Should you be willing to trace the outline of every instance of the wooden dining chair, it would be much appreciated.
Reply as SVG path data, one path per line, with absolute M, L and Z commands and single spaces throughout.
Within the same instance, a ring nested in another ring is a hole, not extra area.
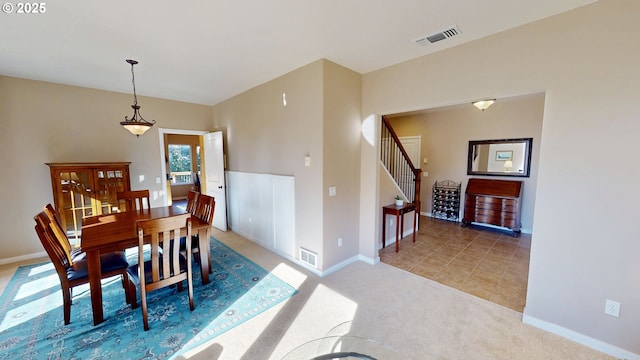
M 210 229 L 212 225 L 213 218 L 215 210 L 215 198 L 211 196 L 204 194 L 200 194 L 197 202 L 195 211 L 193 215 L 210 225 L 206 232 L 206 236 L 210 236 Z M 196 262 L 200 263 L 200 252 L 199 239 L 197 233 L 192 240 L 191 249 Z M 205 249 L 202 251 L 207 251 L 210 249 Z M 209 267 L 211 271 L 211 266 L 209 266 Z
M 123 201 L 125 206 L 125 211 L 150 209 L 149 190 L 136 190 L 134 191 L 126 191 L 117 193 L 117 198 L 119 206 Z M 122 210 L 122 207 L 119 208 Z
M 190 190 L 188 193 L 187 200 L 186 211 L 192 214 L 195 214 L 196 207 L 198 198 L 200 194 L 200 193 L 196 191 Z
M 61 222 L 59 213 L 55 209 L 52 204 L 48 203 L 44 207 L 43 209 L 48 218 L 51 223 L 52 230 L 59 233 L 57 237 L 65 249 L 66 252 L 70 253 L 71 258 L 75 258 L 81 255 L 81 251 L 77 248 L 71 245 L 70 241 L 69 241 Z
M 190 248 L 191 234 L 191 213 L 163 218 L 144 220 L 138 220 L 137 225 L 139 260 L 138 264 L 128 268 L 129 278 L 129 301 L 132 308 L 137 308 L 136 295 L 136 288 L 140 289 L 144 328 L 146 332 L 149 328 L 147 302 L 147 293 L 177 283 L 179 292 L 184 288 L 182 283 L 185 279 L 187 283 L 190 310 L 193 311 L 195 307 L 193 296 L 192 265 Z M 186 256 L 182 255 L 179 247 L 173 244 L 179 244 L 181 231 L 186 231 L 187 252 Z M 145 235 L 150 239 L 150 260 L 144 261 L 143 249 Z
M 89 283 L 87 263 L 84 259 L 80 260 L 78 256 L 73 256 L 66 248 L 58 230 L 54 230 L 57 225 L 51 221 L 44 210 L 34 217 L 36 223 L 35 230 L 41 242 L 53 264 L 59 278 L 62 290 L 63 302 L 64 324 L 67 325 L 70 323 L 70 314 L 72 302 L 72 292 L 73 288 L 79 285 Z M 128 284 L 128 275 L 126 270 L 129 265 L 123 253 L 111 253 L 100 256 L 101 262 L 102 279 L 115 276 L 122 276 L 123 281 Z M 130 297 L 128 293 L 128 287 L 125 287 L 125 299 L 128 303 Z

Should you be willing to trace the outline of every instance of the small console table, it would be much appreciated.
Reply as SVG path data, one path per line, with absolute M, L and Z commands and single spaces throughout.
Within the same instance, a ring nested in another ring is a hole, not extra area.
M 400 238 L 399 234 L 403 233 L 404 218 L 403 215 L 413 211 L 415 214 L 414 218 L 413 233 L 413 242 L 415 242 L 416 236 L 415 238 L 418 216 L 417 211 L 417 207 L 415 203 L 404 203 L 401 207 L 394 204 L 383 206 L 382 227 L 382 241 L 383 249 L 386 245 L 386 215 L 396 215 L 396 229 L 395 236 L 396 240 L 395 247 L 396 252 L 400 251 L 399 250 L 399 242 Z

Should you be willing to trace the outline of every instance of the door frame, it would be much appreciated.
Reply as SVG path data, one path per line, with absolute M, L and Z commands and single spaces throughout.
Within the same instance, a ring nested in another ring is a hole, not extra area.
M 166 177 L 167 171 L 166 166 L 165 155 L 166 157 L 165 149 L 164 134 L 190 135 L 201 136 L 206 134 L 211 131 L 192 130 L 176 129 L 158 128 L 159 139 L 160 149 L 160 155 L 161 171 L 164 177 Z M 163 193 L 167 195 L 167 183 L 166 178 L 163 177 L 162 185 Z M 169 200 L 167 196 L 164 196 L 164 204 L 166 207 L 169 203 Z

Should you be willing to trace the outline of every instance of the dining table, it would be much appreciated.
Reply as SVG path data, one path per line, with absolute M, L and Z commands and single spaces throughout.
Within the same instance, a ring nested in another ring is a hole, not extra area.
M 173 205 L 171 206 L 155 207 L 146 209 L 112 213 L 87 217 L 83 219 L 80 250 L 86 253 L 87 265 L 94 325 L 98 325 L 104 321 L 102 298 L 101 269 L 100 255 L 106 253 L 125 250 L 129 248 L 138 247 L 137 221 L 142 220 L 163 218 L 187 213 L 183 207 Z M 211 224 L 192 215 L 192 235 L 198 234 L 200 251 L 200 266 L 203 285 L 209 283 L 210 262 L 209 257 L 209 251 L 202 251 L 210 249 L 210 242 Z M 186 236 L 186 232 L 180 236 Z

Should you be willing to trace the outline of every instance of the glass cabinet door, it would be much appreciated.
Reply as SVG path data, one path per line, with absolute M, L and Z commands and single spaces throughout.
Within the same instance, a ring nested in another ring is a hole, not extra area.
M 96 199 L 96 210 L 101 214 L 106 214 L 119 211 L 119 204 L 117 200 L 117 193 L 128 190 L 129 177 L 127 169 L 94 169 L 94 177 L 96 185 L 96 190 L 97 194 Z
M 76 246 L 80 246 L 82 222 L 85 217 L 110 213 L 118 211 L 117 192 L 122 191 L 128 191 L 130 188 L 128 167 L 130 163 L 49 163 L 50 167 L 54 201 L 54 205 L 59 213 L 63 227 L 71 244 Z
M 67 236 L 72 244 L 79 243 L 79 231 L 84 217 L 94 215 L 91 171 L 74 170 L 59 172 L 58 185 L 59 185 L 58 202 L 61 205 L 57 208 L 61 216 L 62 224 L 66 231 Z

